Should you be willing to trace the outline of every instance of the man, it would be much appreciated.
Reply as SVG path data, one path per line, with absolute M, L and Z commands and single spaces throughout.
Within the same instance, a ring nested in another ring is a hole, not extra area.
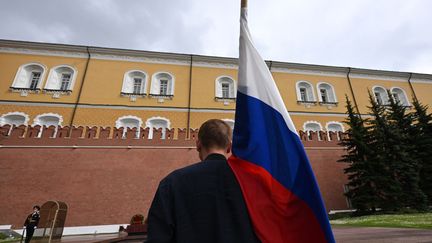
M 231 151 L 231 128 L 222 120 L 213 119 L 204 123 L 200 128 L 196 145 L 199 156 L 202 162 L 174 171 L 161 181 L 149 211 L 148 243 L 182 242 L 191 243 L 197 242 L 201 243 L 224 242 L 222 243 L 259 242 L 253 230 L 240 187 L 227 162 L 228 157 Z
M 33 208 L 33 213 L 29 214 L 24 224 L 24 228 L 26 229 L 26 234 L 25 243 L 29 243 L 34 233 L 35 228 L 36 229 L 39 222 L 40 216 L 39 212 L 40 210 L 40 206 L 36 205 Z

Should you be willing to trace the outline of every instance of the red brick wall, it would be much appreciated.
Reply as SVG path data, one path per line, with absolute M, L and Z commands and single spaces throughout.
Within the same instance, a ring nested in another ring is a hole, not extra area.
M 51 138 L 47 137 L 37 138 L 26 138 L 30 129 L 24 129 L 23 134 L 27 134 L 21 139 L 15 130 L 11 136 L 0 135 L 0 143 L 3 147 L 0 150 L 0 224 L 13 224 L 16 228 L 20 227 L 34 204 L 42 204 L 49 200 L 57 200 L 67 202 L 69 209 L 65 226 L 113 224 L 128 223 L 132 215 L 139 213 L 146 215 L 155 191 L 160 180 L 173 170 L 198 161 L 197 153 L 193 147 L 194 140 L 184 140 L 184 134 L 178 133 L 179 139 L 152 140 L 138 139 L 124 139 L 80 138 L 85 132 L 73 138 Z M 343 166 L 335 161 L 343 154 L 343 150 L 337 146 L 335 141 L 320 141 L 314 140 L 304 142 L 328 210 L 347 208 L 343 192 L 344 177 Z M 60 145 L 66 147 L 53 147 Z M 77 145 L 78 149 L 71 146 Z

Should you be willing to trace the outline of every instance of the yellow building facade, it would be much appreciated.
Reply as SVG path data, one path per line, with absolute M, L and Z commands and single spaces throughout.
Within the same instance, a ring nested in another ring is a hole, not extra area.
M 220 57 L 180 54 L 41 43 L 0 40 L 0 125 L 10 124 L 19 125 L 39 125 L 125 127 L 182 128 L 197 128 L 206 120 L 212 118 L 224 119 L 232 125 L 234 124 L 235 101 L 237 78 L 237 59 Z M 345 95 L 356 104 L 361 114 L 366 114 L 369 103 L 368 91 L 372 92 L 377 101 L 383 104 L 389 101 L 386 90 L 390 90 L 394 97 L 409 107 L 414 96 L 425 105 L 432 106 L 432 75 L 424 74 L 314 65 L 267 61 L 270 70 L 276 82 L 286 106 L 298 130 L 314 130 L 343 131 L 348 128 L 343 123 L 346 116 Z

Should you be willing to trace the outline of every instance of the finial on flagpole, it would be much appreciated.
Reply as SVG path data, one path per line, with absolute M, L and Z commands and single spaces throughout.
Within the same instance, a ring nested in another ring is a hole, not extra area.
M 246 8 L 247 6 L 247 0 L 241 0 L 241 8 Z

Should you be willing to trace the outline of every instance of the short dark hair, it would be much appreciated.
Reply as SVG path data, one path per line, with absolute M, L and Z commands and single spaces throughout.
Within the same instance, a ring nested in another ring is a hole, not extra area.
M 33 207 L 34 210 L 35 208 L 39 211 L 40 210 L 40 206 L 36 205 L 34 206 Z
M 228 147 L 231 141 L 232 137 L 232 131 L 230 126 L 222 120 L 218 119 L 210 119 L 202 124 L 199 130 L 198 134 L 198 138 L 204 148 L 208 149 L 211 148 L 215 148 L 224 149 Z

